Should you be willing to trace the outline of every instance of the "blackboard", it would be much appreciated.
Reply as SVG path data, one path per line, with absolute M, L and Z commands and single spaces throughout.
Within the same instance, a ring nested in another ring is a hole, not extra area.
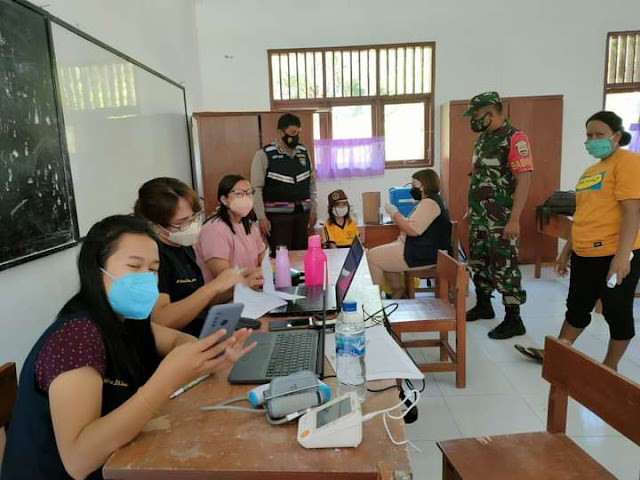
M 49 25 L 43 16 L 17 3 L 0 0 L 0 270 L 7 268 L 43 254 L 73 245 L 78 237 L 70 172 L 57 100 Z

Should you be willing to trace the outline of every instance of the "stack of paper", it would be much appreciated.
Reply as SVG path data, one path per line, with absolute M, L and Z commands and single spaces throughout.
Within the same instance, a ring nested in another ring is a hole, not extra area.
M 288 300 L 295 300 L 305 297 L 275 290 L 269 257 L 269 252 L 267 248 L 261 266 L 264 279 L 263 290 L 264 291 L 260 292 L 239 284 L 234 287 L 234 303 L 240 303 L 244 304 L 244 308 L 241 315 L 246 318 L 257 319 L 263 316 L 272 310 L 286 304 Z

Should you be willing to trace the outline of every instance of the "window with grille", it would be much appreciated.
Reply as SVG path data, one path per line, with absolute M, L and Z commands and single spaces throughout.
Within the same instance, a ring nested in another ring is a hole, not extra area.
M 319 111 L 314 117 L 314 138 L 340 139 L 374 137 L 385 137 L 385 161 L 387 168 L 432 165 L 433 126 L 433 113 L 434 43 L 285 50 L 272 50 L 268 52 L 270 79 L 271 104 L 274 111 L 296 108 L 314 108 Z
M 640 128 L 640 31 L 631 31 L 627 32 L 612 32 L 607 35 L 607 51 L 605 69 L 604 103 L 605 109 L 613 111 L 623 118 L 626 129 L 635 132 Z

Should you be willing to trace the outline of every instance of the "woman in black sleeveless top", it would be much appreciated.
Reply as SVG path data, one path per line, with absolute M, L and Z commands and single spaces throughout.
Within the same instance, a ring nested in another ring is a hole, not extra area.
M 406 219 L 395 206 L 388 204 L 384 208 L 401 230 L 399 238 L 394 242 L 371 249 L 367 255 L 373 283 L 380 286 L 386 285 L 390 291 L 392 298 L 402 298 L 404 294 L 404 287 L 401 273 L 410 268 L 435 264 L 438 250 L 451 250 L 451 226 L 449 214 L 440 196 L 440 181 L 436 172 L 430 168 L 413 173 L 411 195 L 418 202 L 410 216 Z
M 159 256 L 154 234 L 145 220 L 120 215 L 106 218 L 92 227 L 83 243 L 78 260 L 80 291 L 63 308 L 55 321 L 43 334 L 31 351 L 21 370 L 18 395 L 8 433 L 7 444 L 0 475 L 2 480 L 33 479 L 102 478 L 100 468 L 112 453 L 135 438 L 147 422 L 167 403 L 172 392 L 202 374 L 224 371 L 254 346 L 242 347 L 248 331 L 237 331 L 233 337 L 215 346 L 223 330 L 201 341 L 175 330 L 149 323 L 149 315 L 158 297 L 157 276 Z

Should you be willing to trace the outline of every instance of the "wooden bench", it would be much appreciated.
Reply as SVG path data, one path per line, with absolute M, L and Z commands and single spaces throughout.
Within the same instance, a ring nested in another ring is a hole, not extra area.
M 468 280 L 468 276 L 465 266 L 442 250 L 438 254 L 438 290 L 436 298 L 425 298 L 401 300 L 389 300 L 382 303 L 386 305 L 397 302 L 398 308 L 388 317 L 394 332 L 402 339 L 402 333 L 417 332 L 439 332 L 441 338 L 409 341 L 402 341 L 402 345 L 407 348 L 436 347 L 440 348 L 440 362 L 417 364 L 422 372 L 437 372 L 452 371 L 456 372 L 456 386 L 463 389 L 466 384 L 466 339 L 465 302 Z M 455 352 L 449 343 L 449 332 L 456 332 L 456 345 Z
M 438 446 L 443 454 L 443 479 L 490 480 L 529 480 L 573 478 L 583 480 L 616 478 L 565 435 L 567 415 L 568 397 L 572 397 L 636 444 L 640 444 L 640 386 L 556 339 L 546 336 L 542 376 L 551 383 L 546 432 L 539 432 L 455 440 L 438 442 Z
M 0 464 L 4 450 L 5 436 L 8 429 L 9 423 L 17 394 L 17 375 L 15 363 L 6 363 L 0 367 Z
M 405 290 L 407 298 L 411 299 L 415 298 L 415 292 L 437 292 L 437 265 L 428 265 L 430 266 L 414 267 L 409 269 L 404 272 L 404 276 Z M 451 221 L 451 238 L 453 259 L 458 260 L 459 253 L 459 246 L 458 221 Z M 424 287 L 416 287 L 416 279 L 429 281 L 433 280 L 433 285 Z

